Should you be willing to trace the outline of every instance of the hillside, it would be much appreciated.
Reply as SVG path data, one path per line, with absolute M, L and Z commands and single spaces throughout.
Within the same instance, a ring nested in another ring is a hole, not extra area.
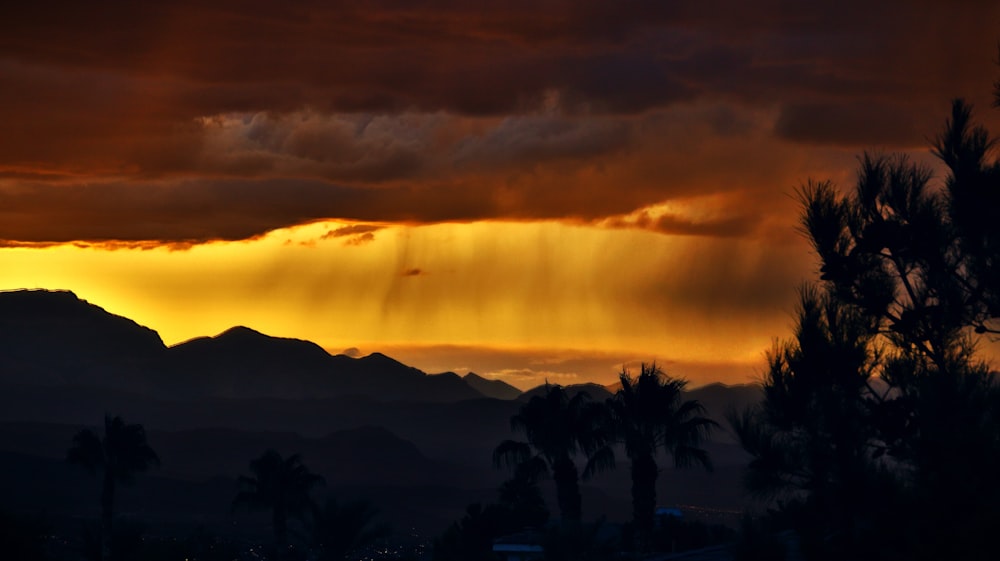
M 268 448 L 301 455 L 309 467 L 327 478 L 329 492 L 372 499 L 393 519 L 435 534 L 460 516 L 468 503 L 495 500 L 497 486 L 510 475 L 493 467 L 492 452 L 501 440 L 522 437 L 511 433 L 510 419 L 527 400 L 546 391 L 543 386 L 524 393 L 506 384 L 470 373 L 463 378 L 452 372 L 430 375 L 378 352 L 361 358 L 330 354 L 310 341 L 268 336 L 247 327 L 235 327 L 212 337 L 201 337 L 167 348 L 154 331 L 79 299 L 69 292 L 23 291 L 0 294 L 0 474 L 10 478 L 0 489 L 13 509 L 45 508 L 56 518 L 71 520 L 91 514 L 92 482 L 62 462 L 71 437 L 83 425 L 96 425 L 107 412 L 144 425 L 164 464 L 161 469 L 121 496 L 126 509 L 156 502 L 141 518 L 166 524 L 191 524 L 192 517 L 234 532 L 226 507 L 236 476 L 245 472 L 248 461 Z M 744 504 L 739 477 L 748 458 L 722 429 L 708 446 L 716 467 L 714 475 L 665 467 L 658 495 L 664 504 L 689 504 L 736 510 Z M 627 517 L 630 486 L 626 458 L 619 452 L 619 469 L 583 483 L 585 503 L 615 520 Z M 746 406 L 759 398 L 756 387 L 714 384 L 689 391 L 720 424 L 728 408 Z M 590 384 L 568 387 L 569 392 L 587 391 L 595 402 L 612 396 L 606 387 Z M 227 486 L 228 490 L 207 492 L 210 482 Z
M 67 291 L 24 290 L 0 293 L 0 383 L 34 385 L 50 387 L 92 386 L 125 390 L 159 398 L 271 398 L 298 399 L 364 395 L 375 399 L 446 402 L 483 397 L 471 384 L 454 374 L 430 375 L 379 353 L 359 358 L 330 354 L 313 342 L 269 336 L 239 325 L 213 337 L 198 337 L 167 349 L 156 332 L 80 299 Z

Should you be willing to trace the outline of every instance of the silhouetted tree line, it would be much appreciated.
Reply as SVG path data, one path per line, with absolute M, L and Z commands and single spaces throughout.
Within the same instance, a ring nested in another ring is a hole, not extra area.
M 829 182 L 807 184 L 800 190 L 802 226 L 821 262 L 820 281 L 801 290 L 794 339 L 777 344 L 769 353 L 761 406 L 729 416 L 744 448 L 753 456 L 745 479 L 748 490 L 775 501 L 772 519 L 799 532 L 803 553 L 813 559 L 996 559 L 1000 550 L 994 531 L 1000 516 L 1000 394 L 994 374 L 976 352 L 984 336 L 995 341 L 1000 327 L 1000 165 L 991 154 L 996 142 L 983 127 L 974 124 L 970 106 L 958 99 L 942 132 L 933 139 L 933 153 L 948 167 L 942 190 L 931 186 L 931 170 L 901 155 L 863 154 L 854 191 L 843 195 Z M 996 83 L 996 103 L 1000 107 L 1000 82 Z
M 491 550 L 495 538 L 529 528 L 542 531 L 546 559 L 605 559 L 614 557 L 623 548 L 647 551 L 667 540 L 676 546 L 676 538 L 657 541 L 655 484 L 660 470 L 656 458 L 662 449 L 678 468 L 696 464 L 712 469 L 707 453 L 700 446 L 716 423 L 702 416 L 704 409 L 697 401 L 682 398 L 686 382 L 669 376 L 654 364 L 643 364 L 637 377 L 624 368 L 620 376 L 621 389 L 603 403 L 593 402 L 585 390 L 571 394 L 559 385 L 546 386 L 544 394 L 531 397 L 511 419 L 512 431 L 523 433 L 525 441 L 505 440 L 494 450 L 494 465 L 512 469 L 512 477 L 501 487 L 499 504 L 469 506 L 465 516 L 435 543 L 434 558 L 442 561 L 496 559 Z M 620 535 L 611 540 L 600 538 L 602 522 L 583 524 L 579 480 L 616 467 L 614 448 L 621 444 L 629 460 L 632 480 L 633 522 L 626 530 L 626 544 Z M 554 483 L 560 516 L 559 523 L 546 527 L 548 515 L 538 484 L 549 475 Z M 577 455 L 583 458 L 582 472 L 576 463 Z
M 1000 513 L 1000 392 L 993 373 L 975 351 L 982 338 L 1000 336 L 1000 163 L 990 155 L 996 142 L 983 127 L 973 124 L 971 107 L 957 99 L 943 131 L 933 141 L 933 152 L 949 170 L 942 189 L 931 187 L 932 171 L 900 155 L 863 153 L 853 194 L 842 194 L 829 182 L 809 183 L 800 190 L 802 226 L 821 262 L 821 282 L 801 288 L 794 339 L 776 344 L 769 352 L 761 405 L 728 415 L 730 424 L 751 458 L 745 477 L 746 489 L 773 505 L 766 520 L 747 519 L 734 553 L 741 559 L 774 559 L 786 556 L 789 527 L 804 556 L 814 559 L 996 559 L 1000 548 L 992 534 Z M 535 485 L 544 475 L 553 477 L 562 524 L 557 527 L 578 547 L 596 534 L 581 524 L 580 475 L 574 456 L 584 456 L 583 477 L 615 466 L 611 445 L 623 444 L 631 465 L 634 545 L 642 552 L 653 548 L 657 450 L 665 449 L 677 466 L 712 466 L 700 443 L 714 423 L 701 416 L 701 405 L 680 398 L 685 383 L 644 365 L 637 379 L 622 372 L 622 389 L 604 404 L 591 403 L 584 392 L 571 397 L 558 385 L 531 399 L 512 420 L 512 429 L 524 433 L 526 441 L 505 440 L 495 451 L 494 463 L 512 468 L 521 485 Z M 486 547 L 491 537 L 517 526 L 518 518 L 495 505 L 471 508 L 434 552 L 439 559 L 491 559 Z M 547 558 L 559 558 L 562 542 L 548 539 Z M 572 555 L 583 559 L 603 548 L 592 543 Z M 1000 107 L 1000 81 L 995 82 L 995 105 Z
M 263 553 L 279 560 L 341 561 L 350 558 L 390 534 L 389 526 L 375 522 L 379 511 L 365 500 L 340 503 L 332 497 L 320 504 L 313 499 L 312 492 L 324 483 L 323 478 L 309 471 L 298 454 L 284 457 L 274 450 L 268 450 L 248 464 L 251 475 L 239 476 L 239 489 L 232 503 L 233 512 L 241 508 L 270 511 L 273 545 Z M 236 546 L 199 531 L 186 540 L 147 540 L 142 523 L 132 520 L 115 520 L 114 507 L 117 486 L 133 483 L 137 475 L 159 465 L 159 458 L 148 443 L 142 424 L 127 424 L 121 417 L 105 416 L 103 435 L 86 428 L 74 435 L 66 460 L 83 467 L 101 479 L 101 517 L 99 528 L 85 527 L 80 552 L 84 558 L 99 561 L 118 561 L 184 559 L 207 561 L 218 559 L 233 560 L 243 555 Z M 17 553 L 15 558 L 24 560 L 47 559 L 44 519 L 9 521 L 0 513 L 1 533 L 6 553 Z M 289 525 L 294 520 L 298 525 L 294 537 Z

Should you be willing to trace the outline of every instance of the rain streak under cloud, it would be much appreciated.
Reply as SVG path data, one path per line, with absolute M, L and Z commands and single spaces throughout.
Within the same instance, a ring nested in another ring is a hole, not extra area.
M 542 3 L 368 3 L 302 2 L 289 6 L 235 2 L 100 5 L 18 3 L 0 10 L 0 274 L 3 287 L 63 288 L 160 331 L 169 343 L 217 332 L 239 322 L 274 335 L 309 338 L 334 351 L 396 349 L 425 369 L 472 369 L 525 386 L 549 376 L 608 381 L 624 362 L 658 357 L 695 381 L 746 381 L 772 338 L 786 335 L 795 287 L 816 269 L 806 244 L 796 232 L 795 188 L 812 177 L 850 185 L 858 152 L 870 148 L 904 152 L 932 164 L 925 141 L 941 126 L 951 97 L 968 97 L 988 124 L 999 122 L 989 107 L 1000 7 L 994 2 L 811 3 L 557 2 Z M 592 357 L 587 366 L 554 357 Z

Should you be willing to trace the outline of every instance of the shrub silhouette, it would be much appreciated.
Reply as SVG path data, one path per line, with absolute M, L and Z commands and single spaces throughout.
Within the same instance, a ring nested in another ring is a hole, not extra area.
M 309 531 L 312 546 L 317 553 L 319 561 L 344 561 L 348 556 L 374 544 L 380 539 L 388 536 L 390 531 L 388 525 L 374 523 L 379 511 L 368 502 L 363 500 L 341 503 L 331 497 L 320 507 L 315 508 L 310 520 Z

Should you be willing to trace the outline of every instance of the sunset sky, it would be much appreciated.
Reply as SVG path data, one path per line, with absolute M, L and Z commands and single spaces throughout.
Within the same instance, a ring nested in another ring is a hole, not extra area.
M 773 339 L 789 336 L 796 287 L 815 276 L 816 263 L 797 227 L 796 188 L 811 179 L 831 179 L 850 189 L 857 155 L 864 149 L 903 152 L 935 166 L 926 141 L 942 126 L 952 97 L 966 97 L 993 132 L 1000 132 L 1000 112 L 990 106 L 1000 35 L 1000 1 L 593 1 L 589 0 L 448 2 L 232 2 L 6 2 L 0 14 L 0 288 L 61 288 L 158 331 L 168 345 L 242 324 L 271 335 L 309 339 L 334 352 L 383 352 L 430 372 L 470 370 L 526 388 L 545 381 L 610 383 L 623 364 L 653 359 L 694 384 L 751 381 Z

